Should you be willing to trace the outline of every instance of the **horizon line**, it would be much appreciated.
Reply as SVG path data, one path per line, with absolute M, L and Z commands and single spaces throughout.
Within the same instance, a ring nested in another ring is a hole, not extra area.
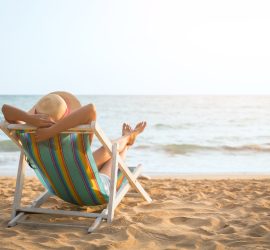
M 186 93 L 182 94 L 140 94 L 97 94 L 99 93 L 91 94 L 82 94 L 74 93 L 67 91 L 68 92 L 73 94 L 76 96 L 270 96 L 270 93 L 265 94 L 259 93 L 249 94 L 251 93 L 220 93 L 204 94 L 206 93 L 200 94 L 190 94 Z M 52 92 L 48 92 L 44 94 L 39 93 L 29 94 L 19 94 L 21 93 L 9 94 L 11 93 L 0 94 L 0 96 L 40 96 L 45 95 Z

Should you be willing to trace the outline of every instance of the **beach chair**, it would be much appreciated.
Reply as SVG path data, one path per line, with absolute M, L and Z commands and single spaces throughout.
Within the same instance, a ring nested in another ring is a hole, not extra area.
M 34 137 L 35 127 L 23 124 L 10 124 L 6 122 L 1 122 L 0 127 L 4 132 L 21 150 L 20 158 L 18 168 L 14 200 L 11 219 L 8 224 L 10 228 L 18 223 L 27 224 L 35 224 L 44 225 L 44 223 L 31 221 L 25 219 L 26 215 L 33 214 L 42 214 L 77 217 L 96 218 L 90 227 L 87 226 L 89 232 L 93 232 L 100 224 L 105 219 L 109 224 L 113 221 L 115 209 L 132 186 L 144 200 L 150 203 L 152 199 L 143 188 L 137 178 L 140 174 L 142 169 L 142 165 L 138 165 L 135 169 L 128 168 L 117 152 L 117 143 L 112 144 L 96 122 L 86 125 L 82 125 L 68 130 L 50 139 L 43 142 L 36 143 Z M 89 141 L 89 133 L 93 133 L 110 154 L 112 156 L 113 164 L 111 176 L 110 192 L 109 197 L 106 193 L 93 157 Z M 28 207 L 21 207 L 21 202 L 25 171 L 26 161 L 35 171 L 37 176 L 47 190 L 31 203 Z M 103 205 L 104 209 L 99 213 L 90 213 L 86 212 L 61 210 L 41 208 L 41 206 L 51 195 L 55 195 L 67 202 L 81 206 L 98 206 Z M 54 226 L 83 227 L 80 225 L 58 223 L 53 223 Z

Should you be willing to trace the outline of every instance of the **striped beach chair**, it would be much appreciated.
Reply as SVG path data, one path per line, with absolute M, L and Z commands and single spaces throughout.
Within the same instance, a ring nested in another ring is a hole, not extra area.
M 100 224 L 104 218 L 108 223 L 112 222 L 116 208 L 126 194 L 131 186 L 148 202 L 152 201 L 137 179 L 141 172 L 143 166 L 139 165 L 135 168 L 128 168 L 119 155 L 117 151 L 117 144 L 112 144 L 95 121 L 88 125 L 82 125 L 64 132 L 50 139 L 43 142 L 36 143 L 34 137 L 35 127 L 23 124 L 10 124 L 6 122 L 1 122 L 0 127 L 9 138 L 20 147 L 21 151 L 18 169 L 15 193 L 11 219 L 7 226 L 14 226 L 18 223 L 27 224 L 45 224 L 29 221 L 24 219 L 27 214 L 42 214 L 76 216 L 80 217 L 95 218 L 93 224 L 88 228 L 88 232 L 93 232 Z M 93 157 L 89 141 L 89 133 L 93 133 L 112 156 L 113 162 L 111 177 L 110 194 L 106 193 Z M 47 190 L 31 203 L 29 207 L 22 207 L 21 202 L 26 162 L 33 168 L 37 176 Z M 65 201 L 80 206 L 98 206 L 103 205 L 104 209 L 99 213 L 91 213 L 76 211 L 59 210 L 42 208 L 40 207 L 51 195 L 55 195 Z M 79 225 L 68 225 L 53 223 L 57 226 L 81 226 Z

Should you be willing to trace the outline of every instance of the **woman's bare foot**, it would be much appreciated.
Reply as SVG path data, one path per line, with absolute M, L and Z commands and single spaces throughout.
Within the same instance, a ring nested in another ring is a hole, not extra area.
M 142 133 L 144 130 L 147 124 L 146 122 L 142 122 L 138 123 L 135 127 L 133 131 L 132 129 L 130 133 L 130 138 L 128 144 L 126 145 L 130 146 L 133 145 L 138 134 Z
M 123 123 L 122 128 L 122 136 L 126 136 L 131 134 L 130 133 L 132 132 L 132 129 L 130 125 L 125 123 Z

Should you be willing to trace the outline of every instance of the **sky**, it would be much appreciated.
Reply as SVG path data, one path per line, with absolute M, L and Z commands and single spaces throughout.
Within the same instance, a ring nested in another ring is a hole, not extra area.
M 130 94 L 158 95 L 163 94 L 221 94 L 225 95 L 236 94 L 270 94 L 270 1 L 229 0 L 225 1 L 163 0 L 108 1 L 54 0 L 41 1 L 37 0 L 28 1 L 0 0 L 0 94 L 43 94 L 57 90 L 69 91 L 75 94 Z

